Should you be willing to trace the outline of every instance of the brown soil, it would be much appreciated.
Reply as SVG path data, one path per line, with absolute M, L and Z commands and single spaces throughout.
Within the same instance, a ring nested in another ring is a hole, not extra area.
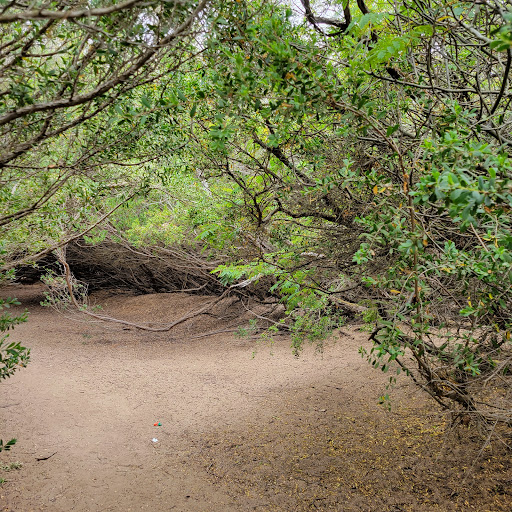
M 448 511 L 452 510 L 507 511 L 512 510 L 512 467 L 509 454 L 495 446 L 476 457 L 482 445 L 473 429 L 448 430 L 448 419 L 404 379 L 395 386 L 391 413 L 377 404 L 388 376 L 372 370 L 357 352 L 367 334 L 352 328 L 339 333 L 320 352 L 309 346 L 299 358 L 293 357 L 287 338 L 275 338 L 273 345 L 225 332 L 198 338 L 203 333 L 246 325 L 250 315 L 228 300 L 211 311 L 168 333 L 148 333 L 74 316 L 69 318 L 39 306 L 41 287 L 35 285 L 4 287 L 2 296 L 19 296 L 30 311 L 30 322 L 16 328 L 11 337 L 32 347 L 32 362 L 0 386 L 0 438 L 18 437 L 18 443 L 11 452 L 0 453 L 0 467 L 18 461 L 24 465 L 18 470 L 0 469 L 0 509 L 6 511 L 262 511 Z M 96 297 L 107 313 L 135 322 L 167 323 L 211 300 L 179 293 L 136 296 L 104 294 Z

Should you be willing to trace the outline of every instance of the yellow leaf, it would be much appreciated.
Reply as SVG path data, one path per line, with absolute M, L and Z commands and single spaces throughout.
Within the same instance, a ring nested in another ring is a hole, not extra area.
M 394 294 L 400 294 L 401 292 L 397 290 L 393 289 L 391 289 L 390 292 Z
M 379 186 L 375 185 L 372 190 L 374 191 L 372 192 L 376 195 L 377 195 L 379 190 L 378 191 L 378 187 Z

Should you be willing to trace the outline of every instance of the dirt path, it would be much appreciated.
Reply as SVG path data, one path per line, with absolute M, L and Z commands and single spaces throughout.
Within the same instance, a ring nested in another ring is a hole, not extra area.
M 406 384 L 398 385 L 394 412 L 389 413 L 376 404 L 386 378 L 368 367 L 357 353 L 365 334 L 353 330 L 344 332 L 320 354 L 310 348 L 299 359 L 292 357 L 288 340 L 282 339 L 271 346 L 225 334 L 196 339 L 194 335 L 243 323 L 242 313 L 217 311 L 167 334 L 142 333 L 117 326 L 70 320 L 38 305 L 40 288 L 34 286 L 4 290 L 3 295 L 20 295 L 31 312 L 29 322 L 16 328 L 12 336 L 32 347 L 32 363 L 0 386 L 0 437 L 16 436 L 19 442 L 11 453 L 1 453 L 0 466 L 18 460 L 24 467 L 0 474 L 6 481 L 0 488 L 1 511 L 152 511 L 339 510 L 346 511 L 415 510 L 511 510 L 512 502 L 509 487 L 511 464 L 502 454 L 487 454 L 469 473 L 470 449 L 458 447 L 443 435 L 443 417 L 425 413 L 424 398 Z M 206 302 L 209 298 L 160 294 L 141 297 L 100 297 L 107 312 L 132 321 L 166 322 Z

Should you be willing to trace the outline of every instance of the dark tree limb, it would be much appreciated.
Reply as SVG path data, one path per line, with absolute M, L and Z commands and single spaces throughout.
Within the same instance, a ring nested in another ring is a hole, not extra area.
M 349 4 L 349 1 L 347 0 L 344 9 L 344 15 L 345 19 L 343 21 L 331 18 L 315 16 L 311 8 L 310 1 L 308 0 L 300 0 L 305 10 L 305 15 L 307 20 L 316 30 L 325 35 L 324 31 L 321 29 L 320 25 L 327 25 L 336 27 L 341 30 L 337 34 L 343 33 L 346 31 L 352 20 Z

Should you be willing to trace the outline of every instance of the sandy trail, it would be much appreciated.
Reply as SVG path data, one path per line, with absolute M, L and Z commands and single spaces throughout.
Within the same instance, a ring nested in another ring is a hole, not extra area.
M 371 370 L 357 352 L 366 335 L 351 330 L 341 334 L 337 342 L 328 344 L 321 355 L 310 347 L 299 359 L 292 356 L 288 340 L 282 338 L 271 346 L 225 334 L 191 340 L 193 334 L 237 324 L 239 317 L 199 319 L 194 326 L 164 334 L 144 333 L 106 324 L 72 321 L 38 305 L 40 288 L 36 286 L 7 290 L 21 296 L 31 311 L 29 323 L 17 327 L 11 337 L 32 347 L 32 360 L 28 367 L 0 385 L 0 431 L 4 439 L 15 435 L 19 442 L 11 453 L 2 453 L 2 462 L 21 461 L 23 469 L 2 475 L 7 481 L 0 489 L 1 511 L 134 511 L 150 509 L 156 511 L 317 510 L 380 510 L 410 510 L 430 510 L 437 502 L 447 504 L 445 493 L 436 492 L 423 502 L 412 490 L 409 497 L 399 484 L 396 494 L 362 491 L 361 486 L 381 485 L 386 492 L 386 478 L 395 479 L 401 462 L 419 477 L 426 467 L 415 457 L 386 462 L 381 476 L 360 469 L 372 464 L 366 449 L 373 441 L 363 438 L 373 429 L 383 429 L 385 436 L 397 431 L 397 413 L 391 414 L 378 407 L 375 400 L 383 390 L 384 376 Z M 133 321 L 166 322 L 208 298 L 160 294 L 142 297 L 104 297 L 105 311 Z M 406 383 L 397 392 L 412 407 L 424 407 L 424 400 Z M 343 438 L 344 451 L 329 455 L 329 448 L 338 439 Z M 381 441 L 371 455 L 383 459 Z M 421 434 L 421 425 L 411 425 L 412 434 Z M 345 468 L 332 488 L 338 468 Z M 492 498 L 494 505 L 509 498 Z M 328 497 L 315 502 L 318 493 Z
M 246 418 L 270 417 L 282 390 L 292 393 L 295 388 L 306 387 L 320 376 L 328 379 L 350 364 L 328 354 L 296 359 L 291 354 L 288 342 L 276 344 L 272 350 L 252 342 L 222 335 L 194 340 L 176 339 L 176 335 L 144 333 L 103 324 L 74 322 L 36 305 L 36 299 L 29 296 L 30 321 L 15 330 L 11 339 L 23 341 L 32 348 L 32 363 L 2 385 L 2 432 L 14 432 L 19 440 L 14 454 L 25 466 L 23 472 L 9 474 L 16 477 L 15 486 L 5 490 L 14 511 L 29 506 L 35 510 L 179 510 L 230 510 L 231 498 L 214 488 L 194 467 L 190 441 L 215 430 L 243 423 Z M 153 297 L 125 297 L 109 310 L 138 321 L 155 320 L 155 311 L 146 310 Z M 176 297 L 158 296 L 160 312 L 177 313 Z M 162 427 L 153 427 L 155 421 L 161 421 Z M 45 462 L 34 459 L 50 456 Z

